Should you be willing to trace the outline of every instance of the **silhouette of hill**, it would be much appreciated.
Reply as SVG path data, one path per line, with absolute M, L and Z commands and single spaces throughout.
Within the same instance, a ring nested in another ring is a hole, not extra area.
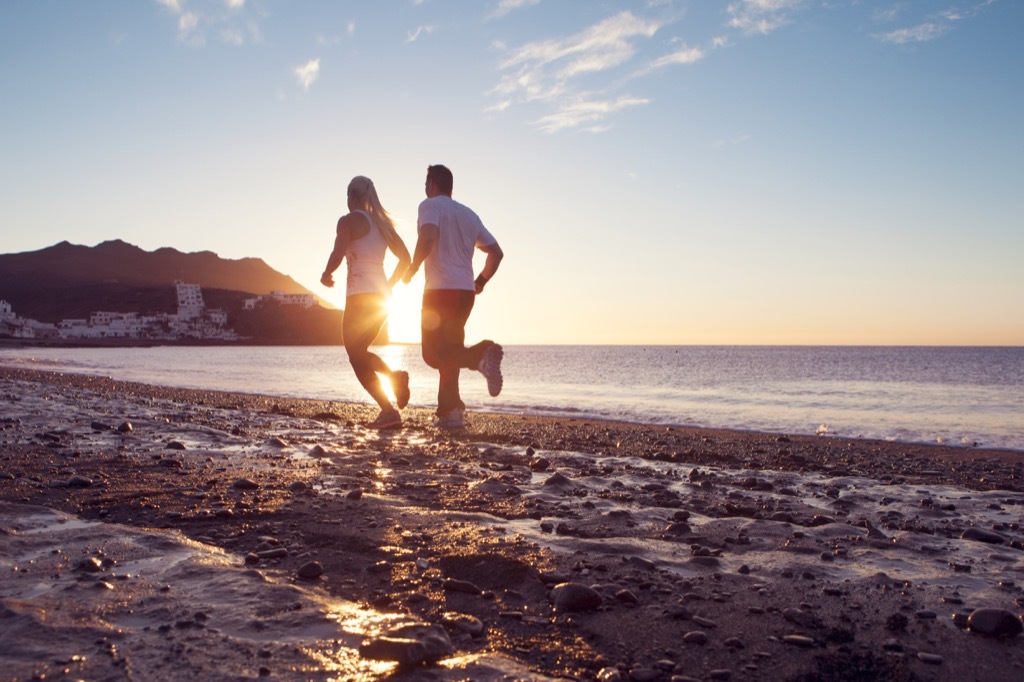
M 94 311 L 135 312 L 145 314 L 174 313 L 177 307 L 176 295 L 172 285 L 175 280 L 200 284 L 208 307 L 218 307 L 237 311 L 244 299 L 278 290 L 288 293 L 312 293 L 289 277 L 276 271 L 259 258 L 225 259 L 209 251 L 184 253 L 172 248 L 163 248 L 150 252 L 120 240 L 111 240 L 90 248 L 65 241 L 37 251 L 0 255 L 0 300 L 7 300 L 19 316 L 54 323 L 70 318 L 86 318 Z

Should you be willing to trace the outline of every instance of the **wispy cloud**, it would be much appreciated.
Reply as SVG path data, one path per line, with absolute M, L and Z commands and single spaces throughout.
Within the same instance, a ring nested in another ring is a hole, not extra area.
M 262 35 L 253 13 L 245 10 L 245 0 L 155 0 L 156 4 L 166 9 L 175 19 L 179 40 L 193 46 L 201 46 L 206 44 L 207 34 L 219 37 L 222 42 L 232 45 L 244 45 L 247 41 L 258 42 Z
M 415 30 L 407 32 L 407 37 L 406 42 L 410 43 L 416 41 L 421 35 L 433 33 L 436 29 L 436 27 L 432 25 L 424 25 L 416 28 Z
M 939 24 L 931 22 L 926 22 L 912 27 L 899 29 L 878 35 L 878 38 L 884 42 L 899 44 L 926 42 L 933 40 L 941 36 L 950 30 L 949 24 Z
M 782 27 L 790 22 L 790 14 L 794 11 L 800 9 L 804 0 L 738 0 L 728 5 L 727 12 L 730 16 L 729 25 L 747 34 L 768 34 Z
M 300 84 L 304 90 L 308 91 L 310 87 L 318 78 L 320 67 L 320 59 L 316 58 L 311 60 L 305 64 L 294 69 L 294 71 Z
M 684 47 L 673 52 L 656 59 L 635 74 L 639 76 L 647 74 L 664 68 L 669 66 L 691 64 L 695 63 L 703 59 L 705 55 L 704 51 L 699 48 Z
M 541 0 L 500 0 L 497 7 L 494 11 L 491 16 L 496 18 L 506 15 L 514 10 L 529 6 L 537 5 Z
M 583 99 L 561 105 L 557 111 L 543 117 L 536 122 L 541 131 L 551 133 L 570 128 L 576 128 L 586 124 L 593 124 L 588 130 L 592 132 L 603 132 L 611 127 L 601 123 L 611 114 L 626 108 L 642 105 L 649 103 L 648 99 L 629 96 L 621 96 L 615 99 L 597 100 Z
M 911 43 L 921 43 L 933 41 L 951 31 L 955 23 L 975 17 L 996 0 L 973 0 L 969 2 L 961 2 L 929 16 L 924 20 L 910 26 L 889 31 L 875 34 L 875 38 L 883 42 L 900 45 Z M 876 21 L 894 22 L 899 16 L 895 13 L 876 14 Z
M 607 130 L 609 117 L 623 109 L 649 104 L 648 98 L 614 92 L 631 79 L 672 65 L 692 63 L 703 57 L 703 52 L 696 48 L 682 47 L 650 62 L 633 73 L 624 73 L 621 68 L 635 61 L 641 46 L 652 38 L 665 24 L 664 20 L 641 17 L 624 10 L 570 36 L 532 42 L 510 49 L 497 44 L 506 54 L 499 64 L 500 80 L 490 93 L 501 97 L 501 105 L 489 108 L 490 112 L 507 110 L 515 103 L 542 102 L 551 111 L 534 122 L 540 130 L 550 133 L 576 128 L 596 132 Z M 592 88 L 594 77 L 613 73 L 618 82 L 602 92 Z M 582 83 L 590 83 L 592 87 L 582 88 Z

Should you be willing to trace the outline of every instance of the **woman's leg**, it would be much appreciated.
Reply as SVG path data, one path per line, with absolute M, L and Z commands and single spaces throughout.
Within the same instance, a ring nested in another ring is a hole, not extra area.
M 381 358 L 367 349 L 379 333 L 386 318 L 383 297 L 371 293 L 347 297 L 343 326 L 343 341 L 356 377 L 364 388 L 383 410 L 394 410 L 381 385 L 378 374 L 384 374 L 391 377 L 393 372 Z

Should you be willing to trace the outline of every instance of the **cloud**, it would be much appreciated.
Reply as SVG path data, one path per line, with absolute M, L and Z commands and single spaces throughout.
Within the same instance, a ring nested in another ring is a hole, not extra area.
M 541 0 L 500 0 L 497 7 L 491 16 L 497 18 L 505 15 L 517 9 L 538 4 Z
M 701 49 L 695 48 L 683 47 L 669 54 L 663 56 L 655 60 L 639 71 L 636 75 L 644 75 L 669 66 L 683 64 L 692 64 L 704 58 L 705 54 Z
M 183 39 L 189 37 L 196 29 L 199 22 L 199 18 L 195 13 L 189 12 L 184 12 L 179 17 L 178 26 L 179 34 Z
M 207 35 L 218 35 L 224 43 L 238 46 L 245 44 L 247 34 L 251 42 L 258 42 L 262 39 L 258 22 L 250 16 L 256 14 L 245 9 L 245 0 L 155 0 L 156 4 L 166 9 L 174 16 L 180 40 L 193 46 L 201 46 L 205 44 Z
M 728 25 L 741 31 L 746 34 L 761 34 L 766 35 L 789 23 L 789 13 L 802 7 L 803 0 L 738 0 L 729 4 L 726 12 L 731 16 Z
M 432 25 L 418 26 L 414 31 L 407 32 L 407 38 L 406 42 L 414 42 L 423 34 L 429 34 L 436 30 L 436 27 Z
M 997 0 L 974 0 L 970 2 L 960 2 L 928 17 L 915 25 L 874 35 L 880 41 L 898 45 L 929 42 L 938 38 L 951 31 L 955 23 L 975 17 Z M 895 14 L 876 15 L 876 21 L 892 21 L 897 18 Z
M 635 49 L 631 41 L 639 37 L 651 37 L 661 26 L 659 22 L 643 20 L 626 11 L 611 17 L 569 38 L 529 43 L 513 51 L 498 67 L 503 71 L 511 71 L 503 76 L 495 90 L 506 95 L 519 94 L 529 100 L 554 98 L 565 92 L 569 81 L 581 75 L 603 71 L 622 65 L 634 56 Z
M 585 124 L 594 124 L 588 129 L 592 132 L 603 132 L 609 126 L 598 125 L 611 114 L 628 107 L 643 105 L 649 103 L 648 99 L 629 96 L 621 96 L 613 100 L 591 100 L 583 99 L 563 105 L 554 113 L 544 116 L 536 122 L 539 128 L 544 132 L 553 133 L 564 129 L 578 127 Z
M 610 128 L 605 122 L 611 115 L 625 108 L 647 104 L 650 100 L 629 95 L 616 96 L 607 92 L 581 92 L 579 84 L 598 75 L 620 69 L 635 59 L 640 43 L 653 37 L 663 25 L 663 21 L 635 16 L 631 11 L 622 11 L 567 37 L 531 42 L 509 50 L 499 64 L 500 77 L 491 94 L 500 96 L 501 104 L 486 110 L 491 112 L 508 110 L 513 103 L 542 102 L 548 105 L 551 111 L 534 122 L 541 131 L 552 133 L 571 128 L 583 128 L 591 132 L 601 132 Z M 676 63 L 685 63 L 700 58 L 699 50 L 695 52 L 684 47 L 643 67 L 646 72 Z M 635 75 L 620 73 L 618 78 L 627 80 Z M 499 43 L 495 47 L 503 50 L 503 44 Z
M 900 29 L 885 33 L 878 36 L 881 41 L 896 44 L 900 44 L 926 42 L 933 40 L 941 36 L 950 30 L 950 26 L 945 24 L 939 24 L 931 22 L 926 22 L 913 27 Z
M 304 90 L 308 91 L 310 87 L 318 78 L 320 67 L 320 59 L 316 58 L 311 60 L 305 64 L 294 69 L 296 75 L 300 84 Z

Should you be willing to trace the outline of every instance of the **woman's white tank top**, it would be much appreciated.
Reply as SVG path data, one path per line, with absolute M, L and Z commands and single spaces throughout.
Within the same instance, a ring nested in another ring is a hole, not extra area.
M 371 293 L 389 296 L 390 292 L 383 264 L 385 254 L 387 250 L 387 242 L 372 216 L 364 210 L 353 211 L 367 218 L 370 228 L 368 234 L 349 243 L 345 256 L 347 263 L 347 296 Z

